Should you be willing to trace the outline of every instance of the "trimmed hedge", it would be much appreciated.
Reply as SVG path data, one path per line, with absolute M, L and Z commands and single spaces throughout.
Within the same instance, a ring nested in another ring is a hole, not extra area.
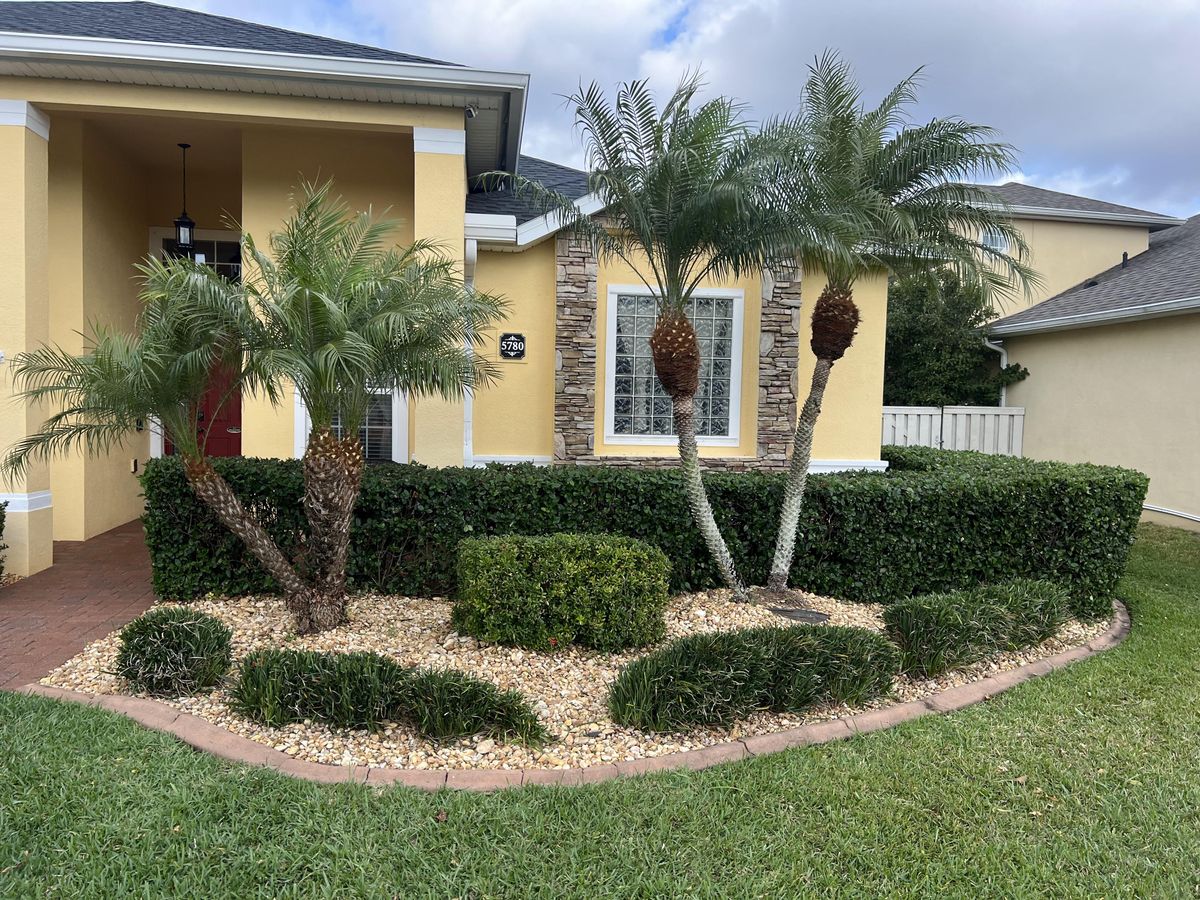
M 1024 577 L 1047 578 L 1069 585 L 1077 598 L 1109 597 L 1123 571 L 1148 481 L 1143 475 L 1126 469 L 1038 462 L 947 451 L 884 448 L 897 470 L 888 474 L 850 473 L 810 478 L 791 581 L 813 591 L 854 600 L 889 603 L 914 595 Z M 670 558 L 672 591 L 704 589 L 720 583 L 702 540 L 692 525 L 679 470 L 527 465 L 461 469 L 388 464 L 367 467 L 353 525 L 348 577 L 359 588 L 416 596 L 447 595 L 454 589 L 455 548 L 463 538 L 501 534 L 610 533 L 639 538 L 660 548 Z M 160 596 L 185 599 L 213 592 L 235 595 L 271 590 L 271 582 L 235 538 L 193 497 L 176 458 L 150 460 L 143 477 L 147 537 L 154 565 L 154 586 Z M 705 477 L 715 513 L 744 576 L 751 583 L 764 583 L 770 564 L 784 477 L 757 473 L 714 473 Z M 300 462 L 234 458 L 213 461 L 248 507 L 258 512 L 286 552 L 295 554 L 304 524 Z
M 230 691 L 235 711 L 272 727 L 310 719 L 336 727 L 378 729 L 385 721 L 407 721 L 422 735 L 439 741 L 484 733 L 500 738 L 517 738 L 530 744 L 545 741 L 546 733 L 529 704 L 517 691 L 501 691 L 489 683 L 455 670 L 413 670 L 374 652 L 332 653 L 268 648 L 251 654 L 241 661 L 239 678 Z
M 185 607 L 164 607 L 151 610 L 126 625 L 120 633 L 120 646 L 113 671 L 139 690 L 156 695 L 181 696 L 211 687 L 221 680 L 231 666 L 231 630 L 217 618 Z
M 1070 598 L 1061 586 L 1046 581 L 1017 580 L 1003 584 L 982 586 L 968 590 L 926 595 L 908 599 L 885 609 L 883 615 L 888 636 L 899 646 L 902 670 L 920 675 L 933 675 L 974 662 L 994 653 L 1031 646 L 1051 637 L 1069 614 Z
M 859 703 L 888 691 L 900 665 L 896 647 L 878 633 L 854 627 L 799 625 L 690 635 L 627 665 L 610 688 L 609 705 L 614 722 L 649 731 L 678 731 L 700 726 L 726 726 L 759 709 L 797 713 L 821 702 Z
M 453 624 L 459 632 L 487 641 L 544 651 L 575 644 L 611 653 L 659 642 L 665 634 L 664 610 L 668 602 L 670 563 L 660 549 L 633 538 L 613 535 L 559 534 L 541 537 L 511 535 L 464 540 L 459 546 L 457 600 L 453 608 Z

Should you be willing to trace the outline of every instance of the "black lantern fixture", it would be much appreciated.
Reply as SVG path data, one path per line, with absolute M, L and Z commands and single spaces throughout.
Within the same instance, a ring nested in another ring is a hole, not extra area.
M 183 207 L 180 216 L 174 220 L 175 230 L 175 239 L 178 251 L 182 253 L 190 253 L 194 247 L 194 233 L 195 223 L 188 215 L 186 209 L 186 189 L 187 185 L 186 168 L 186 154 L 191 145 L 187 143 L 178 143 L 182 153 L 182 164 Z

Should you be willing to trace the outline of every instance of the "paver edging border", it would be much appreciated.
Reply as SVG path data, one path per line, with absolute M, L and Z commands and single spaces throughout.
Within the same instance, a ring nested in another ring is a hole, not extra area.
M 952 712 L 991 698 L 1015 686 L 1121 644 L 1131 629 L 1127 607 L 1115 600 L 1113 621 L 1108 630 L 1085 645 L 920 699 L 834 719 L 815 722 L 792 729 L 671 754 L 583 768 L 558 769 L 440 770 L 395 769 L 364 766 L 337 766 L 298 759 L 155 700 L 122 695 L 97 695 L 37 684 L 24 686 L 23 693 L 98 707 L 127 716 L 147 728 L 171 734 L 192 747 L 235 762 L 268 767 L 292 777 L 323 783 L 356 782 L 379 786 L 399 785 L 426 790 L 448 788 L 478 791 L 491 791 L 529 785 L 581 785 L 627 776 L 677 769 L 699 769 L 798 747 L 824 743 L 888 728 L 930 714 Z

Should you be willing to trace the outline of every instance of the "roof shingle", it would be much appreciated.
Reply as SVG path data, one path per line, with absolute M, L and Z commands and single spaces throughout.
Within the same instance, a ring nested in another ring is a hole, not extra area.
M 974 185 L 995 195 L 999 201 L 1011 206 L 1040 208 L 1050 210 L 1158 218 L 1163 218 L 1162 214 L 1071 194 L 1055 191 L 1017 182 L 1010 182 L 999 185 Z
M 518 167 L 519 173 L 567 196 L 573 200 L 577 200 L 589 194 L 588 174 L 582 171 L 527 155 L 520 155 Z M 497 190 L 471 193 L 467 196 L 466 211 L 471 213 L 515 216 L 518 225 L 539 217 L 545 213 L 535 201 L 516 195 L 509 187 Z
M 1039 330 L 1038 326 L 1053 320 L 1061 320 L 1069 317 L 1104 318 L 1105 314 L 1140 306 L 1200 297 L 1200 215 L 1194 215 L 1184 224 L 1151 234 L 1147 251 L 1130 259 L 1124 268 L 1120 264 L 1034 306 L 997 320 L 989 330 L 1000 329 L 1000 333 L 1017 333 L 1021 330 Z
M 416 55 L 353 43 L 140 0 L 90 0 L 84 3 L 65 0 L 10 0 L 0 3 L 0 32 L 138 41 L 215 48 L 225 48 L 338 58 L 443 65 L 457 65 Z

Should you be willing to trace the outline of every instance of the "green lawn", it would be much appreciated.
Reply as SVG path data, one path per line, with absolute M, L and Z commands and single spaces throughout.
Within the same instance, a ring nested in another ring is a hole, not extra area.
M 929 717 L 887 732 L 697 773 L 671 774 L 580 789 L 529 789 L 497 795 L 435 794 L 298 783 L 269 772 L 223 764 L 106 712 L 0 693 L 0 896 L 384 896 L 908 896 L 1198 896 L 1200 880 L 1200 535 L 1143 526 L 1122 591 L 1134 617 L 1134 632 L 1120 648 L 1015 690 L 999 700 L 945 717 Z

